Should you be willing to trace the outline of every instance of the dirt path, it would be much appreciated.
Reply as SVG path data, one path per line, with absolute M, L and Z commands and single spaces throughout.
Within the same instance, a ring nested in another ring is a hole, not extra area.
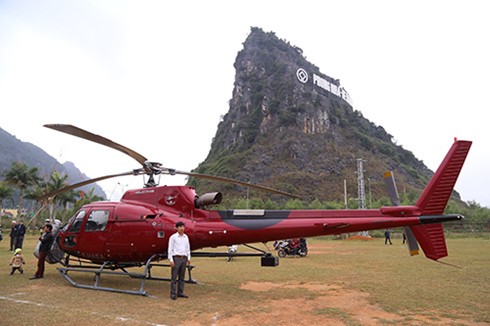
M 299 283 L 281 284 L 266 282 L 250 282 L 242 285 L 241 289 L 260 292 L 267 291 L 280 287 L 287 288 L 300 288 L 315 294 L 308 298 L 277 299 L 262 305 L 262 312 L 254 314 L 242 314 L 229 317 L 223 317 L 218 314 L 208 317 L 211 325 L 388 325 L 486 325 L 484 324 L 471 324 L 466 321 L 450 319 L 432 314 L 420 315 L 405 312 L 397 314 L 385 311 L 379 307 L 370 303 L 369 298 L 370 294 L 352 290 L 347 290 L 337 286 L 332 286 L 314 283 Z M 199 321 L 194 325 L 202 325 L 202 315 Z

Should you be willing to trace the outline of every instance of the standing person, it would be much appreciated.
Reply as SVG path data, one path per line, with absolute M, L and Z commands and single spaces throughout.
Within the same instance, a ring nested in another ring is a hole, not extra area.
M 41 243 L 39 247 L 39 254 L 38 261 L 37 270 L 34 276 L 29 279 L 36 279 L 43 278 L 44 274 L 45 264 L 45 260 L 50 250 L 52 244 L 54 240 L 54 237 L 52 233 L 52 225 L 47 223 L 44 227 L 44 234 L 38 239 Z
M 402 245 L 406 243 L 406 235 L 404 230 L 402 233 L 403 238 L 402 243 Z
M 16 235 L 15 248 L 22 248 L 23 244 L 24 236 L 26 232 L 26 226 L 24 225 L 22 220 L 19 220 L 18 224 L 17 222 L 16 231 L 17 229 Z
M 172 300 L 176 300 L 177 297 L 188 298 L 188 297 L 184 292 L 184 281 L 186 266 L 190 265 L 190 245 L 188 237 L 184 232 L 185 230 L 185 224 L 180 221 L 175 224 L 176 232 L 169 238 L 168 251 L 168 258 L 170 262 L 171 270 L 171 291 L 170 295 Z
M 392 245 L 391 238 L 391 231 L 390 229 L 386 229 L 385 234 L 384 232 L 385 240 L 385 245 L 389 242 L 390 245 Z
M 290 254 L 294 256 L 299 255 L 298 249 L 299 249 L 300 242 L 299 238 L 293 238 L 289 241 L 290 253 Z
M 15 247 L 17 232 L 17 227 L 16 229 L 17 224 L 15 220 L 14 219 L 11 223 L 10 240 L 10 251 L 14 251 Z
M 11 259 L 10 265 L 12 266 L 12 271 L 11 269 L 10 275 L 13 275 L 16 270 L 19 270 L 21 274 L 23 274 L 23 270 L 22 265 L 26 264 L 25 263 L 25 259 L 22 253 L 22 249 L 21 248 L 17 248 L 16 250 L 15 248 L 14 254 Z

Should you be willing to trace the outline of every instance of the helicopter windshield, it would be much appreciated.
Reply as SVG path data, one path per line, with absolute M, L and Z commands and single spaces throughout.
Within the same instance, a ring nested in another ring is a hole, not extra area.
M 77 213 L 77 214 L 73 216 L 71 220 L 67 225 L 71 225 L 69 228 L 69 232 L 75 233 L 80 231 L 81 226 L 83 221 L 83 219 L 86 213 L 84 210 L 82 210 Z

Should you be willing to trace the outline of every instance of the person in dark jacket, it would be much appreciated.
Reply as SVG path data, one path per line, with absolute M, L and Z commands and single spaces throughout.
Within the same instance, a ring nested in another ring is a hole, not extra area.
M 17 230 L 16 234 L 15 249 L 20 248 L 22 248 L 23 244 L 24 237 L 26 232 L 26 227 L 23 223 L 21 219 L 17 224 L 16 229 Z
M 17 223 L 14 219 L 11 223 L 10 240 L 10 251 L 14 251 L 15 247 L 17 231 L 16 225 L 17 227 Z
M 385 238 L 385 245 L 389 242 L 390 245 L 392 245 L 391 236 L 391 229 L 386 229 L 384 234 Z
M 52 244 L 54 240 L 54 236 L 52 233 L 52 225 L 47 223 L 44 227 L 44 231 L 43 235 L 39 239 L 40 243 L 37 270 L 34 276 L 29 279 L 36 279 L 43 278 L 44 274 L 45 264 L 45 260 L 51 248 Z

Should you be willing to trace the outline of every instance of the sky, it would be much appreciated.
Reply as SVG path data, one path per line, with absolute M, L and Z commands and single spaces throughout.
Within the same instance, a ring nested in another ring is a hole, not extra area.
M 455 138 L 474 141 L 456 187 L 463 200 L 490 207 L 490 174 L 489 99 L 490 79 L 490 44 L 488 40 L 490 22 L 485 1 L 396 1 L 362 0 L 330 1 L 253 0 L 241 1 L 59 0 L 0 0 L 0 127 L 22 141 L 33 143 L 61 162 L 71 161 L 90 178 L 129 171 L 140 167 L 134 159 L 112 149 L 43 127 L 47 123 L 71 124 L 119 143 L 166 167 L 190 172 L 205 160 L 220 120 L 228 111 L 235 77 L 234 62 L 252 26 L 261 28 L 302 49 L 305 57 L 326 75 L 338 79 L 351 96 L 354 108 L 374 124 L 384 127 L 404 149 L 410 150 L 432 170 L 436 170 Z M 125 189 L 143 186 L 141 177 L 131 176 L 99 182 L 111 200 L 118 200 Z M 159 184 L 176 185 L 185 183 L 184 177 L 163 176 Z

